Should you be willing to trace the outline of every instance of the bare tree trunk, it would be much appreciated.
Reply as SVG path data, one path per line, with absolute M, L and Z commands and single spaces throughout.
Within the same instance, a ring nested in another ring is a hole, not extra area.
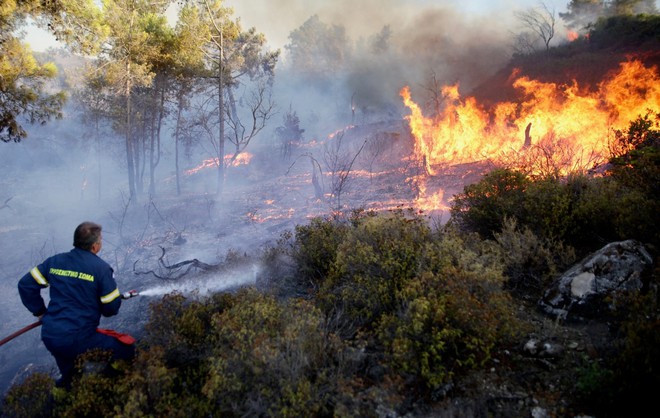
M 222 82 L 222 77 L 221 75 L 218 88 L 219 102 L 218 110 L 219 116 L 219 132 L 218 155 L 218 174 L 217 195 L 222 195 L 224 188 L 224 180 L 225 176 L 224 169 L 225 140 L 225 131 L 224 98 Z
M 95 118 L 95 130 L 96 148 L 98 171 L 97 197 L 99 202 L 100 202 L 102 194 L 102 183 L 101 185 L 102 177 L 102 168 L 101 161 L 102 163 L 101 152 L 101 147 L 99 129 L 100 131 L 99 123 L 99 119 L 98 114 Z
M 177 112 L 177 116 L 175 130 L 175 171 L 177 195 L 179 196 L 181 193 L 180 179 L 179 156 L 179 144 L 180 140 L 182 104 L 181 96 L 179 96 L 178 101 Z
M 218 100 L 219 131 L 218 154 L 218 175 L 217 194 L 221 195 L 224 190 L 225 169 L 224 165 L 225 143 L 225 113 L 224 92 L 223 61 L 224 57 L 223 44 L 223 35 L 221 30 L 221 39 L 220 50 L 219 67 Z
M 523 148 L 529 148 L 531 145 L 531 140 L 532 142 L 531 135 L 531 129 L 532 123 L 530 122 L 527 126 L 525 130 L 525 140 L 523 146 Z
M 152 133 L 152 137 L 150 153 L 150 177 L 149 192 L 150 196 L 154 196 L 156 192 L 155 185 L 155 170 L 159 163 L 161 151 L 160 149 L 161 141 L 160 134 L 164 115 L 165 97 L 165 90 L 164 86 L 160 86 L 160 102 L 158 108 L 157 107 L 158 117 L 156 123 L 155 132 Z
M 134 153 L 131 129 L 131 89 L 130 78 L 126 82 L 125 96 L 126 94 L 126 138 L 125 136 L 127 159 L 127 164 L 129 187 L 129 200 L 134 203 L 135 203 L 137 197 L 136 193 L 135 180 Z M 130 75 L 130 61 L 127 61 L 126 68 L 126 73 Z

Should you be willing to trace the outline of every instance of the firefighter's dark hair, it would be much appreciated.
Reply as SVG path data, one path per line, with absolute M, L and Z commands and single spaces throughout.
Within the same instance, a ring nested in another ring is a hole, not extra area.
M 102 229 L 101 225 L 91 222 L 82 222 L 76 229 L 74 233 L 74 240 L 73 245 L 77 248 L 89 251 L 94 243 L 100 239 Z

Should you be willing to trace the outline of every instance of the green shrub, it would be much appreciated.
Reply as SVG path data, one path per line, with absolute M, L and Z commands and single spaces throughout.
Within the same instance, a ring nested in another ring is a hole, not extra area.
M 634 238 L 645 241 L 639 233 L 645 234 L 649 233 L 644 229 L 652 226 L 647 223 L 641 222 L 641 228 L 634 223 L 642 221 L 648 209 L 640 195 L 629 189 L 621 187 L 618 183 L 610 178 L 594 178 L 589 181 L 580 196 L 579 200 L 575 202 L 572 215 L 575 223 L 575 228 L 568 233 L 565 240 L 575 247 L 587 251 L 593 251 L 613 241 Z M 638 203 L 634 206 L 628 206 L 634 202 Z M 647 222 L 654 222 L 650 218 Z
M 647 45 L 653 46 L 657 44 L 660 31 L 660 16 L 645 14 L 639 15 L 620 15 L 600 18 L 591 28 L 589 32 L 589 40 L 592 48 L 615 48 L 636 47 Z
M 579 196 L 572 193 L 572 188 L 566 183 L 580 183 L 579 176 L 571 175 L 565 183 L 554 177 L 544 178 L 531 182 L 526 189 L 523 197 L 522 210 L 518 212 L 516 219 L 538 236 L 550 239 L 563 239 L 576 228 L 576 221 L 573 216 L 572 210 Z M 506 218 L 515 216 L 514 212 Z
M 4 398 L 1 412 L 3 417 L 12 418 L 28 418 L 47 417 L 52 416 L 53 399 L 51 393 L 54 387 L 54 382 L 52 378 L 46 374 L 42 373 L 34 373 L 29 376 L 20 384 L 12 386 L 6 393 Z
M 631 122 L 627 132 L 616 131 L 613 146 L 613 155 L 610 161 L 612 165 L 610 172 L 612 179 L 618 183 L 623 191 L 620 198 L 620 210 L 617 217 L 617 224 L 619 235 L 629 231 L 632 236 L 642 241 L 650 243 L 656 246 L 660 245 L 660 234 L 657 220 L 660 207 L 660 114 L 650 112 L 643 116 Z
M 293 299 L 285 303 L 278 303 L 276 299 L 253 290 L 247 289 L 237 293 L 235 304 L 229 309 L 215 316 L 209 333 L 213 335 L 214 349 L 208 360 L 208 372 L 202 391 L 203 396 L 213 400 L 215 413 L 221 416 L 282 416 L 286 417 L 331 415 L 331 399 L 336 391 L 336 386 L 355 371 L 349 368 L 352 362 L 343 343 L 333 335 L 327 332 L 320 312 L 307 301 Z
M 502 261 L 506 278 L 506 287 L 519 297 L 531 301 L 537 301 L 551 282 L 562 272 L 576 261 L 575 251 L 571 247 L 563 245 L 561 242 L 546 238 L 540 238 L 527 227 L 519 228 L 515 219 L 506 218 L 501 232 L 495 234 L 495 240 L 502 249 Z
M 313 218 L 308 225 L 300 225 L 295 227 L 295 240 L 292 250 L 292 255 L 296 265 L 298 282 L 299 286 L 311 287 L 314 292 L 319 288 L 330 272 L 336 257 L 337 249 L 347 230 L 347 226 L 338 219 Z
M 505 217 L 520 217 L 523 206 L 524 193 L 530 181 L 524 174 L 507 169 L 496 169 L 483 177 L 478 183 L 465 186 L 463 193 L 456 194 L 450 210 L 451 216 L 450 223 L 458 225 L 463 230 L 478 232 L 483 238 L 492 238 L 494 232 L 500 229 Z
M 207 399 L 196 395 L 194 387 L 186 384 L 192 369 L 184 367 L 180 369 L 166 363 L 165 348 L 156 345 L 147 349 L 139 351 L 130 372 L 122 383 L 124 387 L 124 395 L 120 407 L 122 416 L 139 416 L 147 414 L 160 417 L 180 417 L 209 415 L 210 403 Z M 203 378 L 204 374 L 200 373 L 197 377 L 199 379 Z
M 464 192 L 458 195 L 451 209 L 452 215 L 449 224 L 459 226 L 462 230 L 477 232 L 488 240 L 501 232 L 506 218 L 514 219 L 521 228 L 527 228 L 543 242 L 554 242 L 575 248 L 578 256 L 583 256 L 613 241 L 635 239 L 658 246 L 659 240 L 657 214 L 660 209 L 659 200 L 644 191 L 649 187 L 628 187 L 612 177 L 602 177 L 590 178 L 582 174 L 572 174 L 565 179 L 549 178 L 532 181 L 521 175 L 513 175 L 505 170 L 497 170 L 485 176 L 479 183 L 465 187 Z
M 418 273 L 422 254 L 421 250 L 431 237 L 431 231 L 426 221 L 411 211 L 396 210 L 385 214 L 361 219 L 343 235 L 343 239 L 337 248 L 335 260 L 330 275 L 319 292 L 318 303 L 325 312 L 340 311 L 345 321 L 357 328 L 368 327 L 384 313 L 389 313 L 398 306 L 397 294 L 404 285 Z
M 150 319 L 145 328 L 145 344 L 166 347 L 166 362 L 175 366 L 196 364 L 205 359 L 212 345 L 207 332 L 211 325 L 212 317 L 218 310 L 226 309 L 232 300 L 225 294 L 219 294 L 210 299 L 203 299 L 197 300 L 175 292 L 164 296 L 161 300 L 150 305 Z
M 493 263 L 492 249 L 487 245 L 477 249 L 471 248 L 459 235 L 447 234 L 439 242 L 429 242 L 424 249 L 423 271 L 403 285 L 399 293 L 399 308 L 383 315 L 378 328 L 378 340 L 386 348 L 387 362 L 392 370 L 398 371 L 413 381 L 413 386 L 432 392 L 467 370 L 481 367 L 490 359 L 492 351 L 498 344 L 505 346 L 518 331 L 511 298 L 503 289 L 504 278 L 501 266 Z

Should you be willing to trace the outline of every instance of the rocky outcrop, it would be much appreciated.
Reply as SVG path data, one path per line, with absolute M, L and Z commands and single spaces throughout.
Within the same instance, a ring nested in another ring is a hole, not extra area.
M 539 303 L 542 310 L 553 317 L 564 319 L 604 318 L 610 313 L 613 307 L 612 303 L 623 292 L 643 289 L 646 275 L 651 271 L 653 263 L 652 257 L 642 244 L 633 239 L 609 244 L 566 271 L 544 294 Z

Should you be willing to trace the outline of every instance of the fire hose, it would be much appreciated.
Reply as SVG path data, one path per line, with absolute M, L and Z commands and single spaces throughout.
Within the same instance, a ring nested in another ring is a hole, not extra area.
M 42 323 L 41 319 L 39 319 L 39 320 L 21 329 L 6 337 L 0 341 L 0 346 L 1 346 L 26 332 L 41 325 Z
M 41 319 L 23 328 L 0 340 L 0 346 L 1 346 L 32 329 L 42 325 L 42 321 Z M 129 299 L 133 297 L 140 295 L 137 290 L 131 290 L 121 294 L 121 299 Z

